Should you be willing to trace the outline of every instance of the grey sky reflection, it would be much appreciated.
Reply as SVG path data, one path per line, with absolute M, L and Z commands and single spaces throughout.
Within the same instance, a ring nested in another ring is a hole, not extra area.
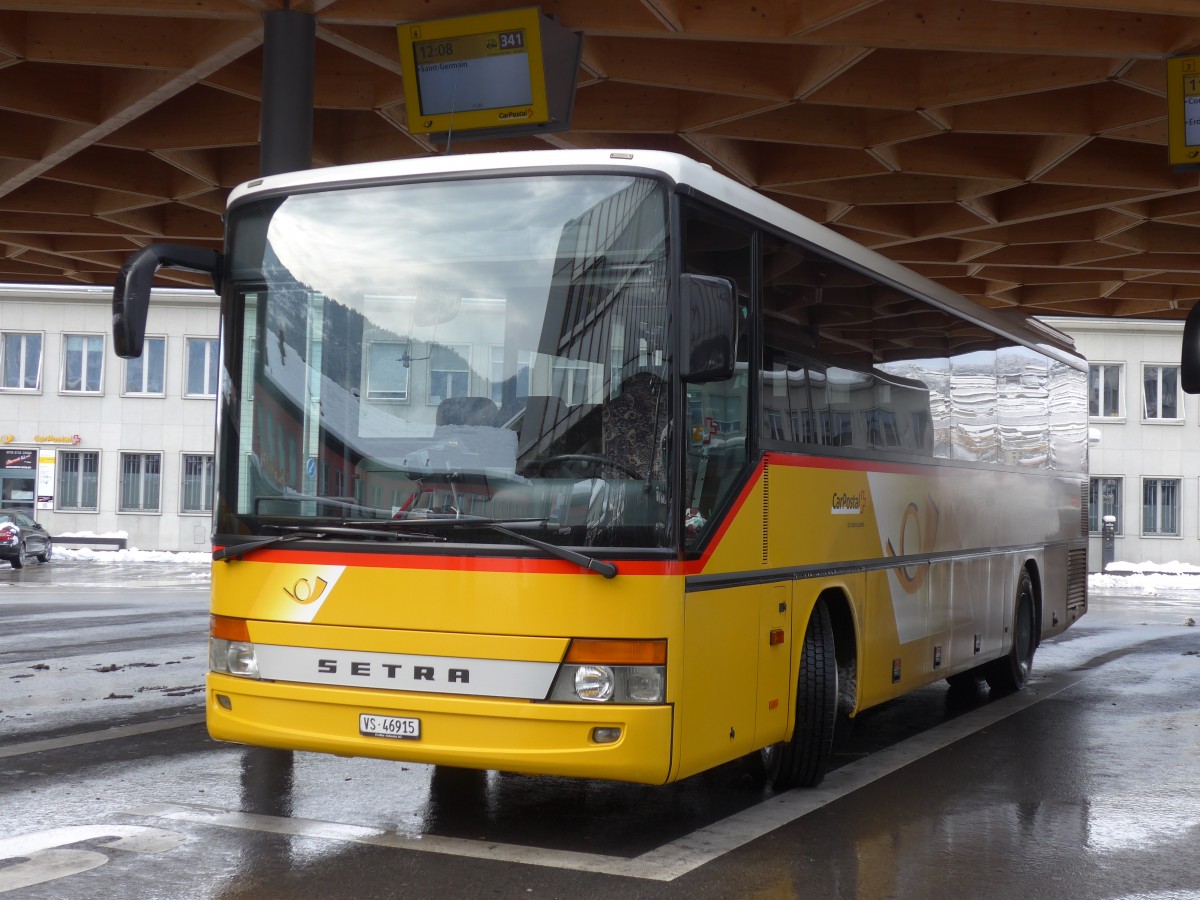
M 557 175 L 360 188 L 294 196 L 283 203 L 270 224 L 268 238 L 278 258 L 297 281 L 350 308 L 362 311 L 365 296 L 407 296 L 422 299 L 453 299 L 459 296 L 508 298 L 513 276 L 512 262 L 523 262 L 518 271 L 524 290 L 548 289 L 564 226 L 635 180 L 629 177 L 564 177 Z

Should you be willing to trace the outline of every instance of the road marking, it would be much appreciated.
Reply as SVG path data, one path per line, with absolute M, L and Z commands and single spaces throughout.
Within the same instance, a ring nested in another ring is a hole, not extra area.
M 163 853 L 185 843 L 184 835 L 156 828 L 120 825 L 79 825 L 53 828 L 0 840 L 0 861 L 23 860 L 0 867 L 0 893 L 49 882 L 96 868 L 107 863 L 109 857 L 103 853 L 68 846 L 85 841 L 98 842 L 99 847 L 136 853 Z
M 663 882 L 672 881 L 721 856 L 825 806 L 904 767 L 1069 688 L 1091 674 L 1086 670 L 1076 670 L 990 703 L 830 773 L 818 788 L 791 790 L 633 858 L 618 857 L 430 835 L 318 820 L 246 813 L 198 805 L 159 803 L 122 811 L 127 814 L 282 835 L 308 837 L 466 857 L 623 876 Z
M 175 729 L 202 723 L 206 720 L 204 714 L 193 714 L 169 719 L 106 729 L 102 731 L 83 733 L 56 738 L 40 740 L 0 747 L 0 759 L 47 751 L 60 749 Z

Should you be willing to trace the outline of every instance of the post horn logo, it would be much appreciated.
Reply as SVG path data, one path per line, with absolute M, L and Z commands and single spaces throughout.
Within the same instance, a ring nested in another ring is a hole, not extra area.
M 283 588 L 285 594 L 292 600 L 300 604 L 305 605 L 315 602 L 322 597 L 329 584 L 322 577 L 316 577 L 311 584 L 308 578 L 299 578 L 290 591 L 287 587 Z
M 899 550 L 894 549 L 891 538 L 886 541 L 886 556 L 891 557 L 903 557 L 909 552 L 928 553 L 934 549 L 941 512 L 931 497 L 928 497 L 924 518 L 924 524 L 922 528 L 920 508 L 917 503 L 911 502 L 907 505 L 901 519 L 899 534 Z M 902 589 L 909 595 L 917 593 L 921 588 L 928 575 L 929 567 L 926 563 L 918 566 L 897 566 L 894 571 Z M 911 533 L 915 539 L 916 547 L 906 550 L 906 539 Z

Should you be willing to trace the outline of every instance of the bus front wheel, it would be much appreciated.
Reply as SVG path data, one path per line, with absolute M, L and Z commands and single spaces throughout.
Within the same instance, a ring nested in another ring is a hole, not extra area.
M 1012 644 L 1008 654 L 985 665 L 983 674 L 991 690 L 999 692 L 1013 692 L 1022 689 L 1029 679 L 1037 643 L 1034 590 L 1028 571 L 1023 569 L 1018 580 L 1015 602 L 1014 625 Z
M 785 790 L 797 786 L 814 786 L 820 783 L 826 773 L 833 745 L 838 705 L 838 677 L 834 633 L 830 613 L 824 601 L 819 601 L 814 608 L 804 636 L 796 694 L 796 721 L 792 739 L 761 749 L 759 761 L 764 779 L 776 790 Z

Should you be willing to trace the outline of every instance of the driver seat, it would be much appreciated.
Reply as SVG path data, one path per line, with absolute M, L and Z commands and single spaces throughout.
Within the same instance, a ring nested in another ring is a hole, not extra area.
M 666 386 L 662 379 L 648 372 L 638 372 L 621 383 L 621 393 L 604 404 L 602 414 L 602 435 L 605 456 L 642 473 L 644 477 L 661 478 L 663 474 L 661 447 L 667 424 L 667 407 Z

